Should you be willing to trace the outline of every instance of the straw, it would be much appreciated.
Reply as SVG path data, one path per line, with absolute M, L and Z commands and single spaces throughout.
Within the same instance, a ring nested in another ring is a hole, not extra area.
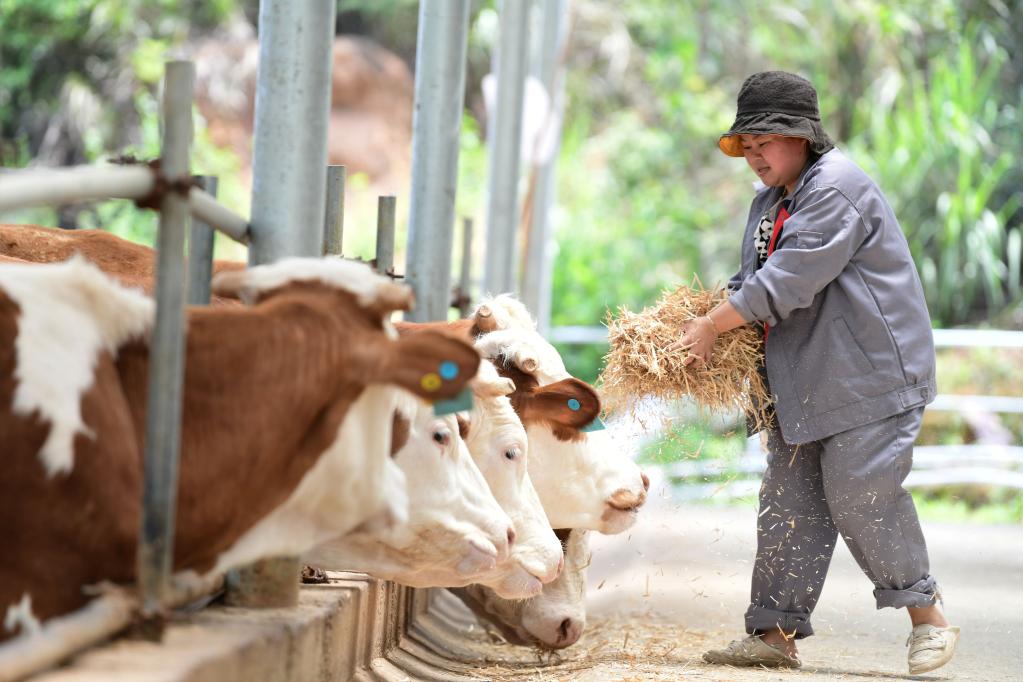
M 610 347 L 600 381 L 602 398 L 612 411 L 635 409 L 637 402 L 647 396 L 668 400 L 691 399 L 701 410 L 712 411 L 738 409 L 750 416 L 759 427 L 767 423 L 767 410 L 770 400 L 758 369 L 763 361 L 762 328 L 758 325 L 745 325 L 721 334 L 715 343 L 710 361 L 706 363 L 698 360 L 685 367 L 689 350 L 669 348 L 681 338 L 683 324 L 707 313 L 728 297 L 724 289 L 706 290 L 695 279 L 691 287 L 683 286 L 665 292 L 655 304 L 636 313 L 623 306 L 619 308 L 617 316 L 607 315 Z

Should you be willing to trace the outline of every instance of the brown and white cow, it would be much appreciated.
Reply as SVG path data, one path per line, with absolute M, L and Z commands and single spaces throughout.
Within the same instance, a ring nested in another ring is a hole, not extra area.
M 555 580 L 564 565 L 562 547 L 551 527 L 528 472 L 528 438 L 508 396 L 514 392 L 514 382 L 499 375 L 491 363 L 484 361 L 471 384 L 475 398 L 472 410 L 459 414 L 459 428 L 474 459 L 496 499 L 514 521 L 517 534 L 517 541 L 509 560 L 476 581 L 491 588 L 502 597 L 513 599 L 532 597 L 539 593 L 543 585 Z
M 155 251 L 150 247 L 138 244 L 101 230 L 67 230 L 33 225 L 11 224 L 0 224 L 0 255 L 34 263 L 54 263 L 66 261 L 76 254 L 83 256 L 105 273 L 112 276 L 126 286 L 138 288 L 151 295 L 155 289 L 156 273 Z M 246 269 L 246 263 L 236 261 L 216 260 L 213 265 L 214 273 Z M 211 302 L 217 304 L 234 303 L 233 299 L 213 296 Z
M 645 503 L 648 480 L 635 463 L 616 449 L 605 431 L 589 432 L 582 430 L 600 414 L 600 399 L 591 387 L 567 373 L 557 351 L 536 332 L 519 329 L 506 329 L 488 333 L 477 340 L 476 347 L 484 357 L 492 360 L 502 374 L 515 381 L 516 389 L 511 398 L 529 436 L 531 477 L 553 527 L 588 529 L 607 534 L 622 533 L 635 523 L 637 510 Z
M 391 527 L 350 533 L 318 546 L 304 555 L 305 561 L 317 567 L 332 570 L 356 570 L 413 587 L 442 587 L 466 585 L 484 576 L 506 561 L 517 542 L 517 533 L 512 520 L 498 503 L 461 439 L 455 415 L 437 416 L 430 405 L 408 394 L 399 400 L 394 430 L 397 448 L 394 458 L 409 483 L 409 519 Z
M 521 303 L 507 295 L 484 301 L 471 318 L 451 323 L 397 324 L 400 334 L 425 329 L 443 329 L 452 334 L 475 339 L 476 347 L 486 359 L 493 361 L 499 372 L 516 384 L 510 400 L 527 431 L 529 446 L 529 472 L 551 524 L 556 528 L 585 528 L 607 534 L 621 533 L 634 524 L 637 511 L 645 502 L 649 481 L 636 464 L 616 448 L 605 432 L 583 430 L 600 416 L 600 398 L 592 387 L 569 374 L 558 351 L 536 331 L 534 323 Z
M 510 643 L 528 646 L 538 645 L 544 648 L 558 649 L 570 646 L 578 640 L 584 630 L 586 619 L 585 600 L 586 570 L 590 562 L 587 530 L 557 530 L 557 534 L 563 545 L 565 554 L 565 565 L 562 574 L 553 582 L 544 586 L 541 594 L 531 599 L 515 601 L 500 598 L 491 590 L 477 584 L 451 590 L 472 610 L 479 620 L 495 627 Z
M 401 388 L 430 399 L 454 397 L 476 372 L 480 357 L 469 345 L 437 334 L 397 340 L 387 319 L 391 312 L 411 306 L 411 290 L 372 273 L 366 265 L 335 260 L 293 259 L 217 277 L 215 291 L 249 302 L 249 307 L 191 309 L 188 316 L 174 569 L 206 575 L 265 557 L 298 553 L 374 519 L 404 519 L 408 510 L 403 475 L 391 460 L 391 419 Z M 82 588 L 102 582 L 129 583 L 134 579 L 139 510 L 152 302 L 141 294 L 124 288 L 80 258 L 58 265 L 0 265 L 0 445 L 6 470 L 0 478 L 0 521 L 6 549 L 0 568 L 0 612 L 6 620 L 0 639 L 35 630 L 41 621 L 80 607 L 89 600 Z M 457 367 L 453 381 L 422 382 L 444 362 Z

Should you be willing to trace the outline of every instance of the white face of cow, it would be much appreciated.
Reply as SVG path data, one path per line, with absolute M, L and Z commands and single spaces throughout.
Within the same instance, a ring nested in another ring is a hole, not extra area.
M 455 416 L 436 417 L 430 405 L 409 396 L 400 401 L 398 412 L 406 420 L 408 439 L 395 455 L 395 461 L 408 480 L 409 500 L 408 522 L 389 528 L 359 530 L 306 553 L 306 560 L 319 567 L 336 570 L 359 570 L 415 587 L 465 585 L 494 569 L 507 558 L 515 540 L 513 522 L 497 503 L 459 434 Z
M 522 601 L 503 600 L 483 586 L 474 585 L 456 592 L 472 609 L 477 616 L 494 625 L 513 643 L 525 645 L 537 644 L 549 648 L 563 648 L 574 644 L 582 634 L 586 623 L 585 599 L 586 569 L 591 561 L 586 530 L 558 531 L 564 541 L 565 565 L 562 574 L 553 582 L 545 586 L 540 596 Z
M 405 473 L 389 458 L 390 440 L 388 430 L 383 427 L 400 393 L 399 389 L 380 385 L 367 387 L 353 404 L 339 430 L 338 437 L 305 475 L 285 503 L 245 534 L 227 551 L 218 557 L 214 572 L 221 572 L 268 556 L 289 554 L 298 555 L 329 539 L 357 527 L 385 528 L 403 524 L 409 516 L 409 499 Z
M 527 435 L 507 396 L 514 390 L 514 382 L 499 376 L 491 363 L 484 361 L 472 385 L 475 397 L 473 410 L 460 423 L 469 451 L 499 504 L 508 513 L 515 525 L 516 541 L 509 559 L 478 581 L 492 588 L 502 597 L 513 599 L 527 598 L 539 594 L 543 584 L 553 581 L 559 574 L 563 564 L 562 548 L 551 527 L 528 472 Z
M 588 529 L 607 534 L 619 533 L 634 525 L 637 511 L 645 502 L 649 481 L 634 462 L 613 446 L 605 431 L 576 432 L 567 440 L 564 433 L 558 434 L 554 425 L 544 420 L 541 410 L 536 419 L 524 416 L 529 448 L 529 473 L 552 527 Z M 522 372 L 534 378 L 539 385 L 536 394 L 543 394 L 545 386 L 553 386 L 570 377 L 556 349 L 534 331 L 511 328 L 485 334 L 475 344 L 485 358 L 505 358 Z

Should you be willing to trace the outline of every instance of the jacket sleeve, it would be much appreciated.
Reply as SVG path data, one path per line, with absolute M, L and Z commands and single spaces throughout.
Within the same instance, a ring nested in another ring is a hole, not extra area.
M 795 310 L 809 306 L 815 295 L 840 274 L 869 234 L 867 226 L 853 204 L 837 188 L 825 187 L 809 191 L 799 208 L 785 222 L 775 250 L 756 273 L 746 278 L 728 299 L 746 322 L 761 321 L 773 325 L 786 318 Z
M 732 276 L 731 276 L 726 286 L 726 291 L 731 292 L 735 292 L 739 290 L 741 286 L 742 282 L 742 272 L 741 268 Z

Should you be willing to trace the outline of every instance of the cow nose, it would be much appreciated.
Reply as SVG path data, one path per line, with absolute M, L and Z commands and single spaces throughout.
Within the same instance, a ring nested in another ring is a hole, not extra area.
M 578 640 L 582 632 L 582 628 L 580 623 L 570 618 L 565 618 L 560 624 L 558 630 L 557 647 L 562 648 L 572 645 Z
M 641 472 L 641 478 L 643 485 L 644 491 L 649 491 L 650 484 L 650 480 L 646 474 Z
M 516 533 L 512 527 L 508 527 L 506 535 L 509 549 L 513 546 L 516 538 Z

